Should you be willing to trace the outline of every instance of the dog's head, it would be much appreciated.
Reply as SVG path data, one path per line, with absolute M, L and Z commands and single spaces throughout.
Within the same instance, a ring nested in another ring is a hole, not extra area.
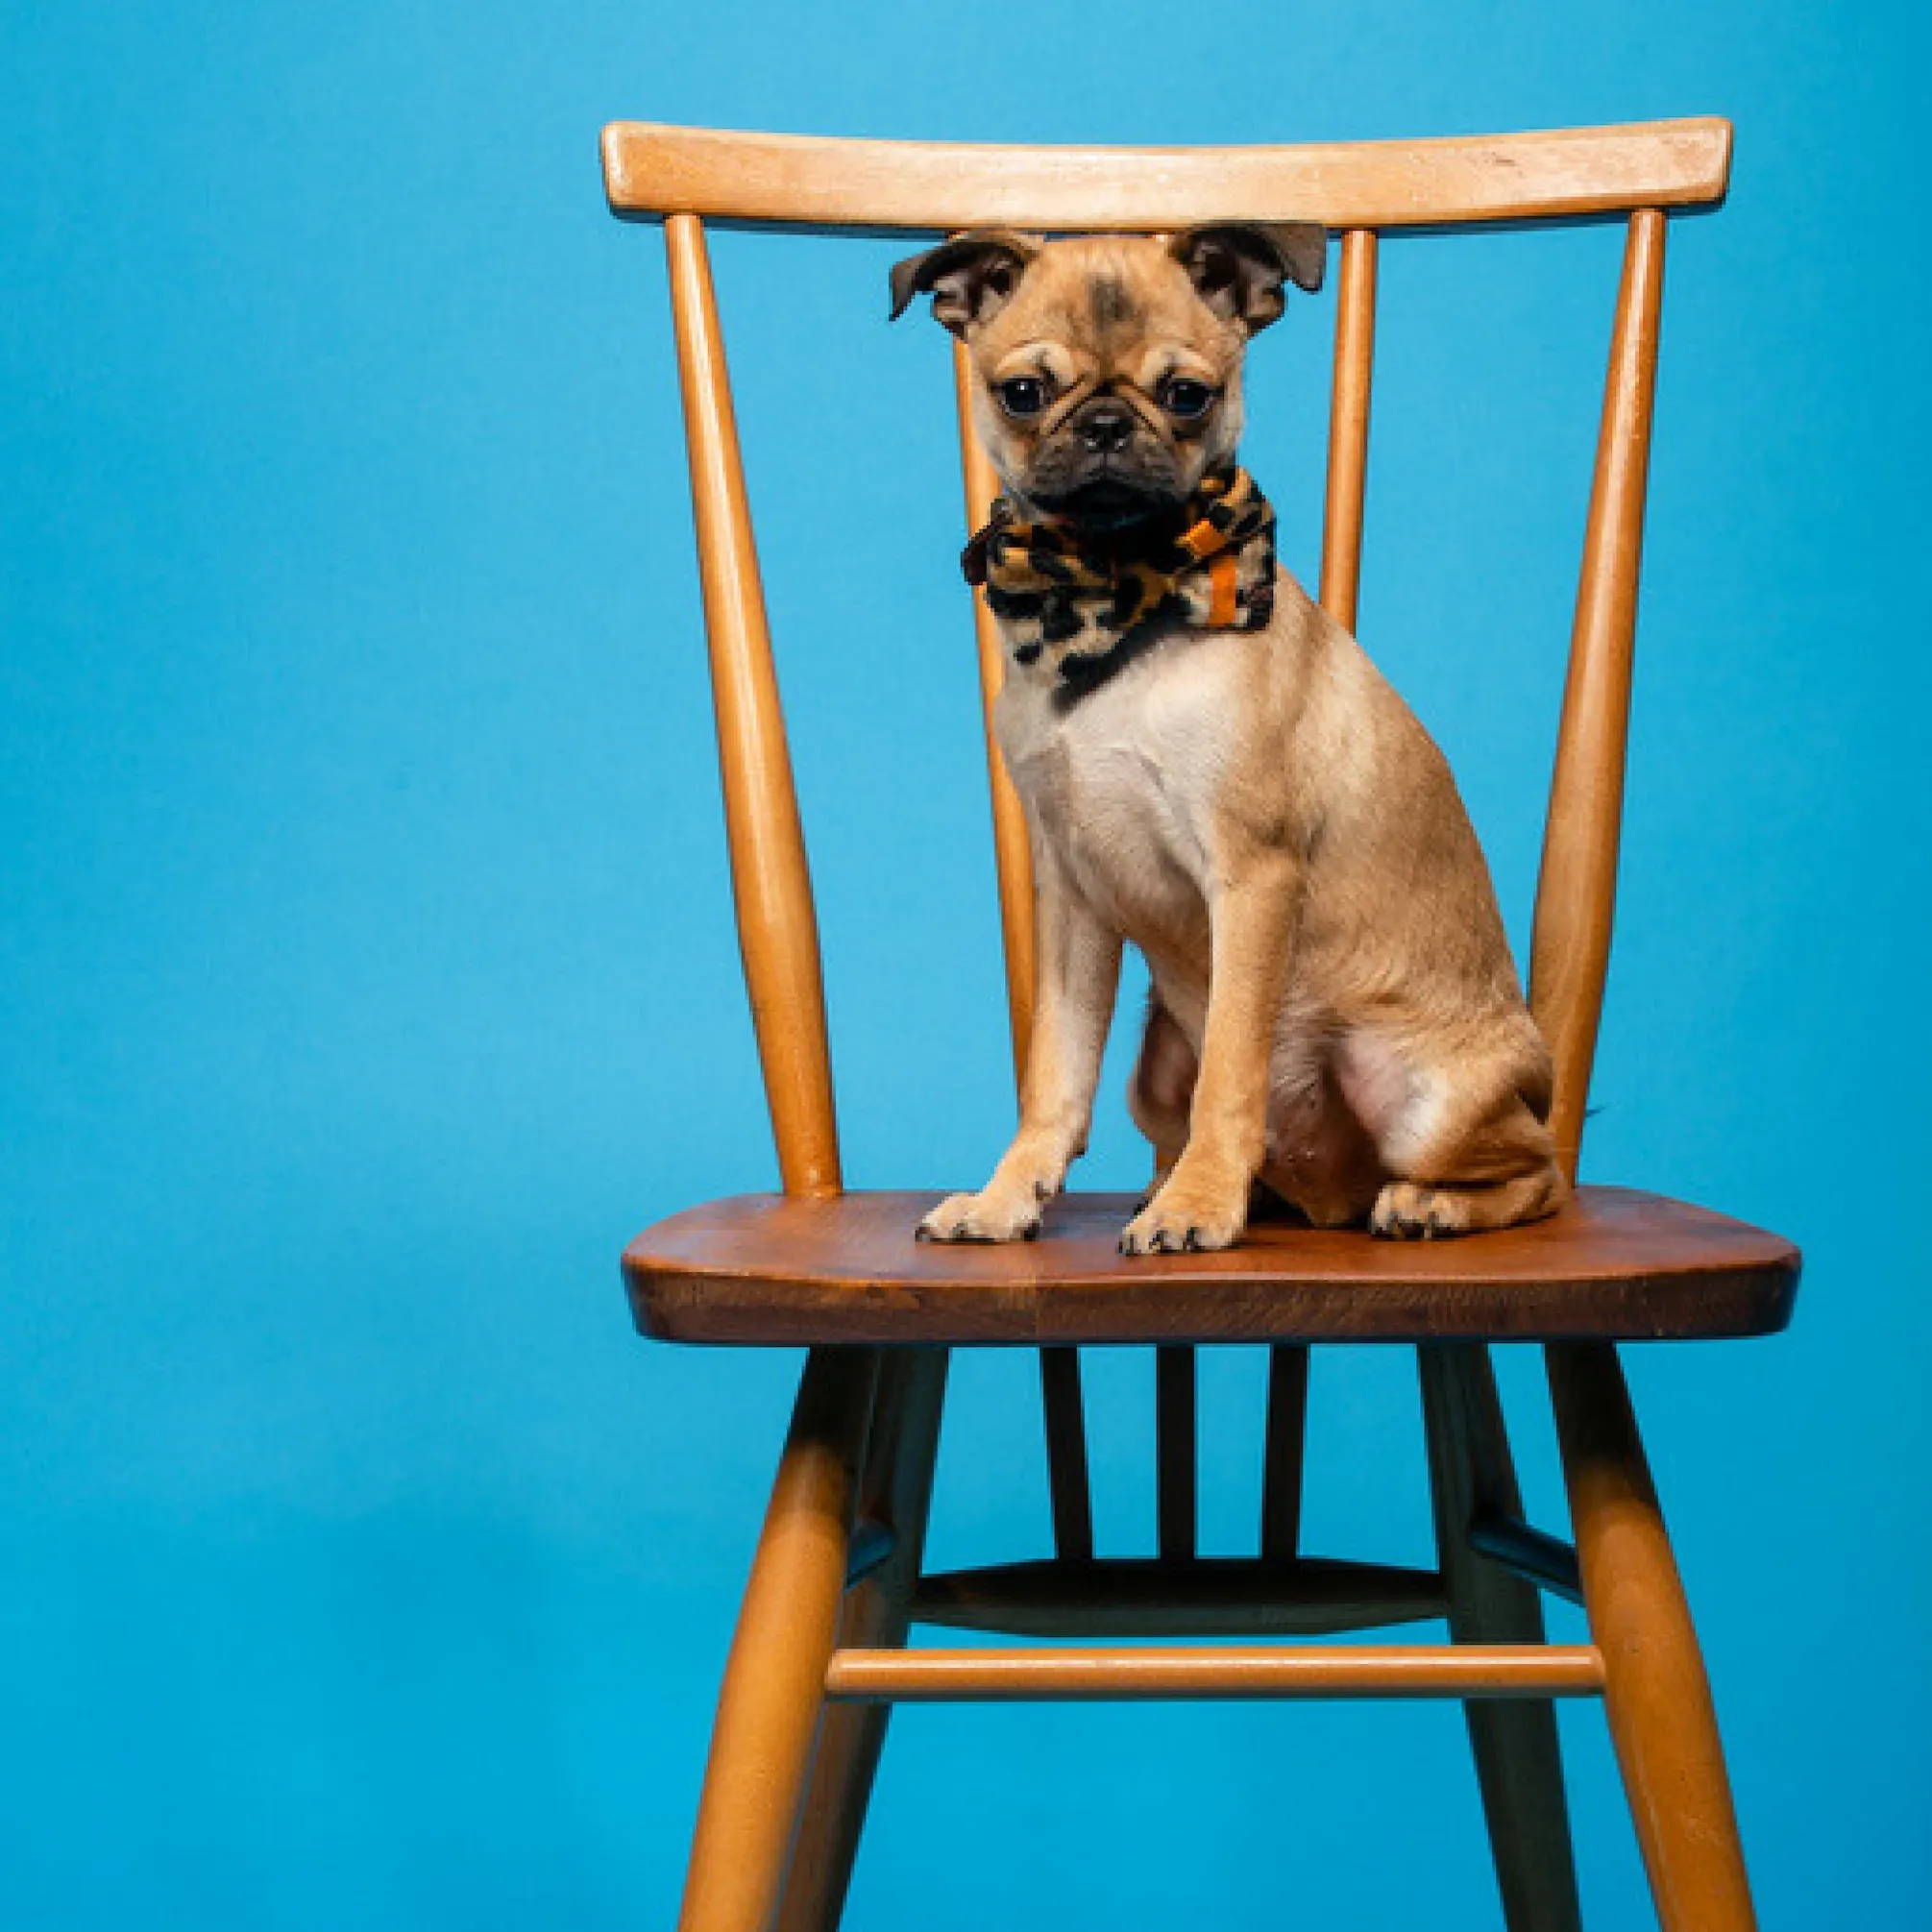
M 1175 510 L 1209 470 L 1233 458 L 1241 427 L 1240 365 L 1249 337 L 1283 314 L 1286 281 L 1311 292 L 1321 284 L 1327 235 L 1317 224 L 1226 224 L 1158 236 L 1086 236 L 1051 241 L 1007 230 L 966 233 L 896 264 L 891 274 L 894 318 L 921 292 L 933 295 L 933 316 L 966 343 L 974 371 L 974 422 L 1006 492 L 1029 511 L 1096 531 L 1121 528 Z

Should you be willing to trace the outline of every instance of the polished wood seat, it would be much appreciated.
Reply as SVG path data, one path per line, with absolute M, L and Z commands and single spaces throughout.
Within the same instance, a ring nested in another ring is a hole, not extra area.
M 639 1235 L 623 1259 L 639 1331 L 655 1338 L 702 1343 L 931 1345 L 1380 1341 L 1383 1342 L 1708 1339 L 1773 1333 L 1789 1321 L 1798 1272 L 1798 1251 L 1781 1237 L 1691 1205 L 1630 1189 L 1586 1186 L 1559 1214 L 1538 1223 L 1462 1239 L 1405 1243 L 1261 1220 L 1234 1250 L 1121 1258 L 1114 1243 L 1135 1204 L 1128 1194 L 1073 1193 L 1050 1205 L 1037 1241 L 983 1246 L 916 1242 L 911 1233 L 936 1194 L 872 1190 L 821 1199 L 762 1194 L 721 1199 L 678 1213 Z
M 1790 1317 L 1798 1256 L 1779 1237 L 1661 1196 L 1593 1186 L 1544 1224 L 1414 1246 L 1263 1221 L 1233 1252 L 1122 1259 L 1113 1249 L 1127 1197 L 1078 1194 L 1054 1205 L 1037 1242 L 994 1248 L 919 1247 L 912 1233 L 930 1194 L 844 1192 L 816 919 L 706 238 L 707 222 L 929 234 L 975 225 L 1140 232 L 1223 220 L 1318 220 L 1337 233 L 1333 376 L 1318 598 L 1337 622 L 1357 626 L 1377 303 L 1386 233 L 1624 216 L 1626 227 L 1529 951 L 1529 1003 L 1554 1061 L 1551 1134 L 1575 1179 L 1610 949 L 1667 227 L 1726 192 L 1730 126 L 1704 119 L 1496 136 L 1231 149 L 1085 149 L 848 141 L 617 123 L 604 131 L 604 186 L 616 214 L 663 224 L 739 937 L 783 1191 L 691 1208 L 640 1235 L 624 1259 L 638 1326 L 683 1342 L 807 1345 L 798 1393 L 727 1664 L 694 1840 L 679 1932 L 835 1932 L 893 1704 L 967 1699 L 1437 1697 L 1461 1700 L 1509 1932 L 1578 1932 L 1580 1914 L 1553 1698 L 1602 1697 L 1659 1919 L 1669 1932 L 1751 1932 L 1754 1911 L 1707 1680 L 1623 1375 L 1619 1343 L 1768 1334 Z M 1430 1569 L 1334 1557 L 1302 1549 L 1303 1465 L 1312 1343 L 1413 1343 L 1437 1551 Z M 952 1349 L 1027 1343 L 1039 1351 L 1052 1550 L 966 1571 L 928 1572 L 923 1550 Z M 1080 1345 L 1147 1343 L 1155 1359 L 1156 1553 L 1095 1548 Z M 1201 1554 L 1198 1536 L 1197 1348 L 1250 1341 L 1268 1348 L 1261 1504 L 1252 1554 Z M 1574 1540 L 1526 1521 L 1488 1344 L 1541 1342 Z M 1036 939 L 1029 844 L 1018 801 L 988 732 L 993 843 L 1015 1070 L 1028 1060 Z M 970 424 L 968 365 L 954 346 L 968 527 L 986 521 L 996 481 Z M 1309 1637 L 1443 1619 L 1449 1642 L 1326 1646 Z M 974 599 L 984 713 L 1005 672 L 995 623 Z M 908 1641 L 918 1625 L 1034 1640 L 1027 1647 L 943 1649 Z M 1590 1642 L 1547 1643 L 1544 1596 L 1582 1604 Z M 919 1901 L 896 1900 L 891 1923 L 923 1917 Z

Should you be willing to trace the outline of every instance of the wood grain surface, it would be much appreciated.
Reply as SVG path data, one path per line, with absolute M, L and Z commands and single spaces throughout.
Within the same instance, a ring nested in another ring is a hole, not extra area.
M 1390 228 L 1591 215 L 1648 207 L 1693 207 L 1721 201 L 1728 182 L 1732 127 L 1717 116 L 1614 126 L 1406 140 L 1192 148 L 1039 146 L 833 138 L 621 121 L 604 128 L 601 152 L 606 194 L 614 213 L 638 219 L 683 213 L 722 220 L 929 233 L 977 226 L 1015 226 L 1046 230 L 1154 230 L 1211 220 L 1316 219 L 1333 228 Z
M 937 1192 L 857 1192 L 831 1199 L 753 1195 L 722 1199 L 676 1214 L 637 1237 L 623 1261 L 639 1328 L 655 1338 L 734 1344 L 1359 1341 L 1718 1338 L 1773 1333 L 1788 1322 L 1798 1272 L 1797 1250 L 1778 1236 L 1698 1208 L 1634 1190 L 1590 1186 L 1555 1217 L 1523 1227 L 1427 1244 L 1376 1241 L 1363 1233 L 1259 1223 L 1231 1251 L 1122 1259 L 1114 1243 L 1135 1204 L 1128 1194 L 1070 1194 L 1050 1205 L 1038 1241 L 992 1245 L 917 1243 L 912 1232 Z
M 1603 1685 L 1603 1660 L 1591 1646 L 1453 1646 L 1423 1647 L 1277 1647 L 915 1650 L 835 1651 L 826 1670 L 826 1694 L 833 1699 L 969 1701 L 1372 1698 L 1547 1698 L 1598 1696 Z

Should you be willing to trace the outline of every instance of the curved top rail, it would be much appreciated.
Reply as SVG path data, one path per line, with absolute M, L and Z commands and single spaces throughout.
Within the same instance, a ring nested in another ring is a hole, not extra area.
M 1707 117 L 1512 135 L 1318 144 L 1185 148 L 1027 146 L 833 138 L 614 122 L 602 132 L 606 191 L 614 213 L 642 220 L 687 212 L 724 221 L 927 232 L 979 226 L 1015 226 L 1054 232 L 1164 229 L 1208 219 L 1316 219 L 1333 228 L 1397 228 L 1587 216 L 1639 208 L 1707 206 L 1722 200 L 1728 181 L 1732 128 L 1725 118 Z

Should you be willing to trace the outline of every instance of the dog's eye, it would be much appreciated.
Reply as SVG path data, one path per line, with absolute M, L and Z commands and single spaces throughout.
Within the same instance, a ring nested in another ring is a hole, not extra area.
M 1171 415 L 1184 420 L 1197 418 L 1205 414 L 1215 399 L 1214 391 L 1206 384 L 1190 379 L 1177 378 L 1169 380 L 1163 386 L 1160 398 L 1162 404 Z
M 1002 406 L 1009 415 L 1019 418 L 1036 416 L 1045 407 L 1047 397 L 1045 384 L 1040 379 L 1033 377 L 1017 377 L 997 384 L 996 391 Z

